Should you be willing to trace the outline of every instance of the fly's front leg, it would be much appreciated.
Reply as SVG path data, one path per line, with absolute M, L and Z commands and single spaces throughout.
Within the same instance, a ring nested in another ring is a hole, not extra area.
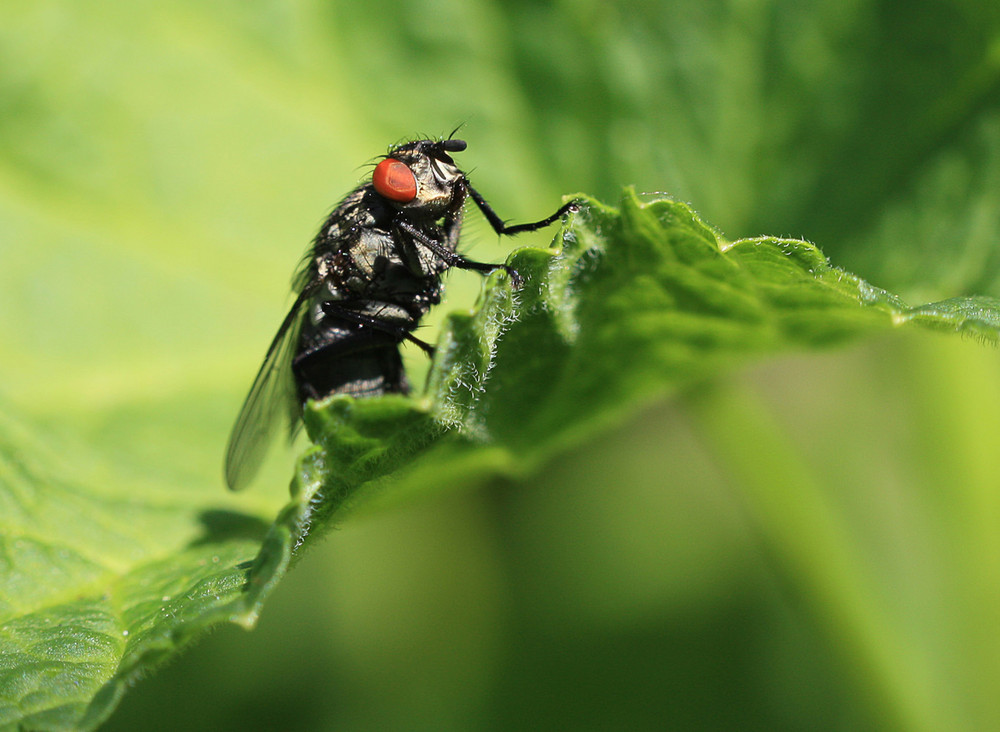
M 511 278 L 512 284 L 518 290 L 523 284 L 523 280 L 513 268 L 506 264 L 496 264 L 477 262 L 465 258 L 449 247 L 451 232 L 448 233 L 447 243 L 443 243 L 425 234 L 404 219 L 396 223 L 398 228 L 419 242 L 437 256 L 450 267 L 454 267 L 459 269 L 472 270 L 488 273 L 500 269 L 505 270 Z M 456 239 L 459 227 L 455 226 L 455 233 Z
M 466 180 L 466 188 L 468 193 L 487 219 L 498 235 L 512 235 L 524 232 L 534 231 L 548 226 L 570 211 L 576 211 L 579 207 L 579 202 L 575 200 L 565 204 L 549 217 L 536 222 L 508 226 L 495 212 L 478 191 L 476 191 Z

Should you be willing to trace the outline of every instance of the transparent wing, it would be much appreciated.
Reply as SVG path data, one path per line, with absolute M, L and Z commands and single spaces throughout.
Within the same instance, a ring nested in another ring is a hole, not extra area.
M 239 490 L 247 486 L 261 465 L 267 449 L 274 436 L 298 414 L 300 407 L 291 367 L 302 324 L 313 288 L 306 287 L 299 295 L 280 327 L 270 346 L 231 432 L 225 458 L 225 476 L 228 487 L 233 490 Z

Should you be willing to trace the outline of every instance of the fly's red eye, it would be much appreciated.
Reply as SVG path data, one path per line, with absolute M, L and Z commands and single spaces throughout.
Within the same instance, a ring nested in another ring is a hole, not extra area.
M 409 167 L 401 161 L 391 158 L 387 158 L 378 163 L 373 174 L 373 184 L 377 193 L 390 200 L 402 203 L 411 202 L 417 195 L 417 188 L 415 176 Z

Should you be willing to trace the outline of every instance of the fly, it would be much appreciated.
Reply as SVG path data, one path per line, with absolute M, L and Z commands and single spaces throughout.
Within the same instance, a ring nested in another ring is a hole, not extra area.
M 457 253 L 465 201 L 470 197 L 499 235 L 512 235 L 546 227 L 577 206 L 572 201 L 538 222 L 507 226 L 452 160 L 451 153 L 465 151 L 467 142 L 451 138 L 444 140 L 419 140 L 396 146 L 375 166 L 372 177 L 346 196 L 324 222 L 292 283 L 298 295 L 274 338 L 235 423 L 226 451 L 225 478 L 230 489 L 245 488 L 261 464 L 266 447 L 282 422 L 297 425 L 304 402 L 338 394 L 365 397 L 410 392 L 399 348 L 407 340 L 433 356 L 434 347 L 413 335 L 421 319 L 442 298 L 442 274 L 452 268 L 489 272 L 504 268 L 518 287 L 520 276 L 509 265 L 474 262 Z

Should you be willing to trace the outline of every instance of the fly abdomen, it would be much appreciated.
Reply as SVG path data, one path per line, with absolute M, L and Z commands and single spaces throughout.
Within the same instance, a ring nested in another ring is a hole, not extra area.
M 416 327 L 425 308 L 412 312 L 402 305 L 387 302 L 323 300 L 314 304 L 312 317 L 303 325 L 297 354 L 292 363 L 301 399 L 321 399 L 334 392 L 364 397 L 390 393 L 409 393 L 409 388 L 398 347 Z
M 344 331 L 341 337 L 313 350 L 300 352 L 293 361 L 292 367 L 298 386 L 300 400 L 320 399 L 334 393 L 346 394 L 356 397 L 369 397 L 392 393 L 408 393 L 409 388 L 399 350 L 399 341 L 388 334 L 366 329 L 357 329 L 353 331 Z

